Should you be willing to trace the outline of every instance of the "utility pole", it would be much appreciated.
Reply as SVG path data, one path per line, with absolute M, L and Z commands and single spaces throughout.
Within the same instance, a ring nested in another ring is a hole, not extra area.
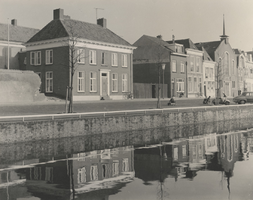
M 97 20 L 97 10 L 105 10 L 101 8 L 94 8 L 96 11 L 96 22 Z

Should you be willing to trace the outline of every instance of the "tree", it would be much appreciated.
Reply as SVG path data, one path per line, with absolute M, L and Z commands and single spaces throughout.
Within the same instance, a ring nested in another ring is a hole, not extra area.
M 69 101 L 69 104 L 67 110 L 66 108 L 66 112 L 71 113 L 73 112 L 73 80 L 75 72 L 78 66 L 78 63 L 83 62 L 84 62 L 85 56 L 85 51 L 84 47 L 86 46 L 83 46 L 83 48 L 78 48 L 77 44 L 80 42 L 80 37 L 78 33 L 77 26 L 75 25 L 79 22 L 74 21 L 70 20 L 72 21 L 66 21 L 66 23 L 65 24 L 68 31 L 69 35 L 67 42 L 67 43 L 64 44 L 64 46 L 68 45 L 68 52 L 69 62 L 67 66 L 69 67 L 69 74 L 70 74 L 69 78 L 70 78 L 69 82 L 69 86 L 67 86 L 67 94 L 66 99 L 70 100 Z

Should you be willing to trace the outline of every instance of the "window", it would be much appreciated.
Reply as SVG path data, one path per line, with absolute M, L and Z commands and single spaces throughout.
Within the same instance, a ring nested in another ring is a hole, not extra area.
M 196 72 L 200 72 L 200 58 L 198 57 L 196 57 Z
M 127 74 L 122 74 L 122 92 L 127 92 L 128 89 L 127 84 Z
M 188 91 L 191 92 L 192 92 L 192 78 L 190 76 L 188 79 Z
M 174 59 L 172 62 L 172 72 L 176 72 L 176 61 Z
M 185 67 L 183 62 L 181 62 L 181 73 L 184 73 L 185 70 L 184 69 Z
M 24 59 L 24 64 L 26 65 L 27 64 L 26 57 Z
M 96 64 L 96 51 L 94 50 L 90 50 L 89 53 L 89 63 L 92 64 Z
M 235 81 L 232 81 L 232 88 L 235 88 Z
M 177 79 L 177 92 L 184 92 L 184 81 L 181 79 Z
M 116 53 L 112 53 L 112 66 L 118 66 L 118 54 Z
M 77 89 L 78 92 L 84 92 L 85 90 L 85 81 L 84 76 L 85 78 L 85 73 L 83 72 L 78 72 L 78 77 L 77 78 L 78 82 Z
M 190 59 L 190 71 L 194 71 L 194 67 L 195 57 L 191 56 Z
M 96 77 L 97 79 L 97 73 L 95 72 L 90 72 L 90 92 L 96 92 L 97 90 L 97 82 Z
M 53 92 L 53 72 L 46 72 L 46 92 Z
M 30 65 L 41 65 L 41 51 L 36 51 L 34 52 L 30 52 Z
M 53 183 L 53 167 L 46 167 L 45 170 L 45 181 L 52 183 Z
M 119 175 L 119 161 L 117 160 L 113 160 L 112 169 L 112 175 L 115 176 Z
M 197 92 L 198 91 L 197 86 L 197 78 L 194 78 L 194 91 Z
M 102 52 L 101 55 L 101 64 L 104 65 L 105 65 L 105 52 Z
M 53 50 L 46 50 L 46 64 L 52 64 L 53 62 Z
M 126 54 L 122 54 L 122 67 L 127 67 L 127 55 Z
M 230 68 L 229 63 L 229 56 L 228 52 L 225 53 L 224 66 L 224 73 L 227 75 L 229 75 L 229 66 Z
M 85 183 L 86 181 L 86 169 L 87 168 L 83 167 L 78 169 L 77 180 L 78 183 Z
M 77 58 L 77 62 L 80 63 L 84 64 L 85 62 L 85 50 L 83 49 L 77 49 L 77 56 L 76 54 Z
M 92 165 L 90 168 L 90 181 L 93 181 L 98 180 L 98 169 L 97 165 Z
M 118 92 L 118 74 L 114 73 L 112 75 L 112 92 Z

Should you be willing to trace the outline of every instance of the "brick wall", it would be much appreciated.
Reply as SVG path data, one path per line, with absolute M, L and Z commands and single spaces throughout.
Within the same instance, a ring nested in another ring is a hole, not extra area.
M 230 122 L 227 131 L 235 130 L 232 128 L 241 127 L 245 127 L 250 128 L 252 123 L 251 113 L 253 112 L 253 106 L 247 105 L 248 106 L 228 107 L 213 107 L 206 110 L 202 108 L 196 109 L 193 112 L 192 109 L 186 109 L 179 112 L 177 110 L 156 114 L 131 116 L 117 116 L 113 117 L 77 119 L 66 120 L 44 121 L 5 123 L 0 123 L 0 144 L 2 143 L 23 142 L 47 139 L 54 139 L 68 137 L 94 135 L 98 135 L 110 133 L 116 133 L 120 134 L 126 131 L 134 131 L 143 130 L 166 127 L 178 127 L 187 125 L 191 126 L 195 126 L 201 123 L 212 123 L 217 127 L 223 127 L 225 123 Z M 184 135 L 184 132 L 180 133 Z

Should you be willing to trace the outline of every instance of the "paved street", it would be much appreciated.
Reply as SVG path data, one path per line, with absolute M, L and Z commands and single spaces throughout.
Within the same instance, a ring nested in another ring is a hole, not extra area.
M 78 113 L 83 112 L 115 111 L 122 110 L 126 110 L 149 109 L 155 109 L 157 105 L 157 99 L 135 99 L 133 100 L 117 100 L 105 101 L 83 102 L 75 102 L 73 111 Z M 31 104 L 10 104 L 0 105 L 0 116 L 7 116 L 28 115 L 51 114 L 61 113 L 65 112 L 65 104 L 64 100 L 56 101 L 51 100 L 51 101 L 40 102 L 36 102 Z M 205 106 L 213 106 L 209 105 L 203 104 L 203 98 L 198 98 L 196 99 L 176 99 L 176 106 L 168 106 L 167 104 L 169 100 L 167 99 L 161 99 L 162 108 L 188 107 Z M 231 100 L 231 104 L 235 104 L 232 102 Z

